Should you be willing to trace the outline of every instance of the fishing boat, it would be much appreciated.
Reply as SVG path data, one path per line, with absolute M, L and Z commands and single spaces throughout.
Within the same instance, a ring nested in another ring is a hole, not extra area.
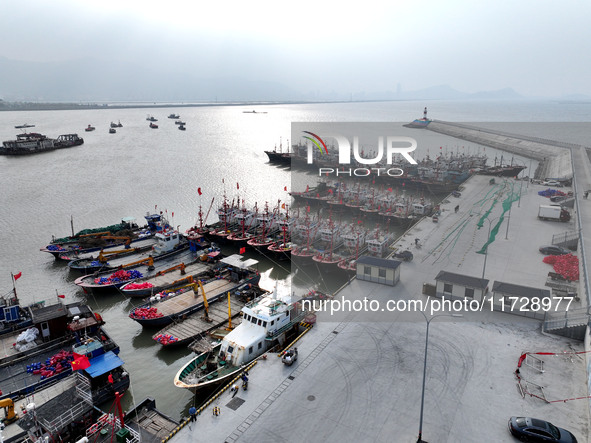
M 329 186 L 326 182 L 322 181 L 315 187 L 311 188 L 307 186 L 305 191 L 300 192 L 296 191 L 288 192 L 296 201 L 301 201 L 307 204 L 316 204 L 327 205 L 329 200 L 333 199 L 334 194 L 337 189 L 333 186 Z
M 162 291 L 179 287 L 192 282 L 206 272 L 211 269 L 211 265 L 221 259 L 221 254 L 220 249 L 214 246 L 203 250 L 197 253 L 198 259 L 191 263 L 187 264 L 183 263 L 158 271 L 155 275 L 139 278 L 118 288 L 126 296 L 134 298 L 141 298 L 153 295 Z
M 109 134 L 115 134 L 117 132 L 115 128 L 109 128 Z
M 277 149 L 277 144 L 272 151 L 264 151 L 268 158 L 270 163 L 275 163 L 279 164 L 290 165 L 291 161 L 291 157 L 289 152 L 289 148 L 287 152 L 283 152 L 283 149 L 281 140 L 280 138 L 279 151 Z M 287 145 L 289 146 L 289 141 Z
M 33 125 L 25 123 L 26 124 L 20 125 L 15 126 L 16 129 L 22 129 L 26 128 L 35 127 L 35 125 Z
M 227 243 L 227 239 L 230 234 L 232 229 L 237 226 L 235 219 L 238 212 L 238 208 L 234 206 L 234 202 L 229 203 L 226 195 L 224 191 L 224 195 L 222 205 L 218 208 L 217 213 L 219 220 L 219 222 L 209 227 L 209 230 L 206 235 L 209 239 L 219 244 Z
M 241 310 L 245 305 L 265 292 L 258 285 L 244 284 L 228 294 L 228 304 L 224 303 L 224 297 L 214 304 L 208 306 L 204 313 L 196 312 L 181 321 L 177 321 L 163 328 L 153 335 L 152 339 L 163 347 L 175 347 L 205 340 L 207 335 L 211 337 L 226 333 L 242 322 Z
M 3 145 L 0 149 L 0 154 L 9 155 L 24 155 L 48 151 L 76 146 L 83 144 L 84 140 L 76 134 L 68 134 L 60 135 L 57 139 L 53 139 L 38 133 L 23 133 L 16 136 L 16 140 L 4 141 Z
M 184 125 L 180 125 L 179 124 L 178 129 L 183 131 L 187 129 L 186 128 Z
M 147 121 L 154 122 L 158 121 L 159 120 L 154 117 L 150 115 L 148 115 L 146 119 Z
M 277 218 L 277 214 L 279 210 L 279 205 L 270 213 L 268 205 L 266 201 L 264 211 L 259 215 L 257 217 L 257 224 L 258 226 L 254 233 L 254 237 L 247 240 L 247 244 L 263 254 L 274 241 L 274 236 L 278 231 Z
M 251 259 L 242 261 L 242 255 L 233 255 L 220 260 L 220 266 L 216 268 L 215 276 L 204 282 L 200 280 L 176 292 L 168 291 L 151 297 L 149 302 L 130 311 L 129 317 L 146 327 L 162 327 L 204 308 L 205 304 L 226 296 L 227 292 L 232 291 L 238 287 L 246 284 L 257 285 L 261 277 L 258 271 L 252 268 L 258 261 Z
M 74 339 L 72 331 L 94 333 L 103 323 L 100 315 L 95 315 L 88 306 L 80 303 L 66 304 L 62 303 L 59 297 L 57 302 L 52 304 L 42 301 L 25 306 L 17 305 L 20 311 L 20 317 L 28 320 L 21 328 L 13 328 L 0 336 L 0 343 L 3 347 L 4 357 L 0 358 L 0 367 L 8 362 L 22 359 L 26 355 L 44 350 Z
M 280 231 L 276 241 L 268 246 L 268 253 L 276 260 L 282 261 L 283 260 L 291 260 L 291 252 L 295 245 L 291 241 L 291 230 L 295 224 L 295 220 L 289 217 L 289 213 L 287 205 L 285 205 L 285 215 L 279 219 L 277 223 L 279 227 Z
M 202 237 L 207 235 L 210 231 L 210 227 L 206 226 L 204 222 L 208 218 L 215 199 L 215 197 L 213 197 L 209 207 L 208 212 L 204 215 L 201 204 L 199 207 L 198 216 L 198 223 L 194 226 L 188 229 L 185 234 L 188 239 L 194 239 Z
M 173 114 L 168 115 L 168 118 L 171 119 L 179 119 L 180 117 L 180 115 L 172 113 Z
M 129 376 L 122 366 L 122 359 L 110 352 L 93 358 L 83 356 L 85 369 L 79 369 L 59 380 L 53 380 L 38 387 L 32 396 L 26 396 L 16 399 L 6 398 L 2 400 L 2 404 L 22 413 L 11 415 L 10 420 L 5 420 L 2 427 L 2 436 L 5 441 L 17 442 L 24 441 L 72 441 L 71 436 L 84 435 L 88 426 L 94 419 L 98 405 L 115 397 L 117 392 L 120 397 L 129 388 Z M 97 421 L 107 423 L 112 414 L 103 414 Z M 110 436 L 114 442 L 114 436 Z
M 120 287 L 124 284 L 166 268 L 171 266 L 171 261 L 183 262 L 190 259 L 194 255 L 189 249 L 189 245 L 186 239 L 175 230 L 155 233 L 156 242 L 151 251 L 142 252 L 136 255 L 113 259 L 110 265 L 119 269 L 114 273 L 110 270 L 77 278 L 74 283 L 79 286 L 85 291 L 98 292 L 104 292 L 111 291 Z M 147 267 L 144 275 L 138 271 L 139 266 Z M 158 266 L 154 265 L 157 261 Z
M 394 239 L 390 233 L 386 232 L 382 232 L 378 226 L 373 232 L 368 235 L 366 240 L 367 246 L 367 255 L 382 258 L 389 252 L 388 248 L 392 243 Z
M 85 129 L 86 132 L 90 132 L 95 130 L 96 128 L 93 126 L 89 124 Z
M 71 218 L 72 235 L 67 237 L 58 238 L 52 237 L 51 244 L 39 250 L 52 254 L 55 258 L 59 260 L 60 256 L 71 251 L 76 251 L 79 253 L 85 253 L 94 251 L 98 251 L 106 247 L 118 245 L 123 245 L 130 237 L 132 243 L 136 241 L 150 236 L 154 233 L 163 230 L 169 226 L 167 220 L 163 218 L 160 214 L 153 214 L 147 213 L 146 218 L 147 224 L 140 227 L 137 223 L 135 217 L 124 217 L 120 223 L 103 227 L 86 229 L 74 234 L 73 221 Z
M 135 241 L 132 247 L 130 237 L 123 248 L 119 245 L 103 248 L 99 251 L 94 251 L 81 253 L 75 250 L 60 255 L 60 260 L 68 262 L 68 268 L 73 271 L 77 271 L 86 274 L 115 269 L 122 265 L 142 258 L 137 255 L 148 252 L 147 256 L 152 254 L 152 248 L 159 242 L 156 236 L 149 236 L 139 240 Z
M 166 440 L 169 436 L 174 434 L 175 429 L 179 427 L 179 422 L 160 411 L 156 407 L 156 402 L 152 397 L 148 397 L 136 405 L 132 407 L 125 412 L 124 419 L 124 427 L 128 429 L 135 430 L 140 437 L 138 441 L 149 442 L 160 442 Z M 115 427 L 113 434 L 117 435 L 122 427 Z M 100 433 L 100 429 L 96 431 Z
M 56 304 L 33 312 L 33 326 L 23 331 L 16 340 L 16 344 L 11 351 L 6 348 L 9 354 L 0 360 L 0 375 L 3 379 L 1 398 L 13 398 L 32 393 L 44 386 L 69 375 L 72 371 L 70 363 L 74 358 L 73 353 L 93 358 L 107 352 L 119 353 L 119 348 L 101 327 L 103 320 L 85 305 L 75 304 L 71 305 L 62 305 L 62 309 L 56 309 Z M 3 342 L 9 337 L 2 337 Z
M 246 245 L 249 240 L 255 237 L 254 230 L 258 224 L 258 220 L 257 216 L 258 212 L 256 205 L 254 211 L 248 210 L 244 205 L 244 200 L 242 208 L 235 215 L 235 220 L 238 225 L 238 228 L 227 236 L 227 241 L 234 245 L 241 247 Z
M 291 256 L 292 264 L 299 266 L 304 266 L 313 264 L 312 257 L 316 254 L 316 250 L 312 246 L 318 235 L 319 224 L 317 220 L 311 220 L 307 211 L 304 221 L 296 226 L 294 229 L 294 233 L 296 246 L 291 249 Z
M 332 219 L 329 219 L 328 225 L 319 229 L 321 243 L 316 246 L 316 252 L 312 258 L 313 261 L 321 272 L 330 272 L 336 269 L 338 263 L 345 258 L 336 252 L 342 247 L 343 243 L 340 226 L 333 223 Z
M 149 125 L 149 127 L 153 129 L 157 129 L 158 127 L 158 125 L 152 122 Z
M 251 362 L 262 355 L 276 345 L 283 345 L 286 341 L 286 335 L 291 331 L 298 328 L 299 322 L 305 317 L 306 313 L 299 310 L 298 304 L 292 302 L 289 295 L 279 296 L 276 288 L 273 293 L 267 293 L 249 303 L 242 308 L 243 319 L 241 324 L 229 333 L 216 345 L 212 349 L 197 356 L 182 366 L 175 376 L 173 384 L 177 387 L 187 389 L 195 394 L 205 388 L 217 386 L 226 383 L 241 372 Z
M 495 157 L 494 165 L 487 167 L 481 169 L 477 171 L 478 174 L 483 175 L 503 177 L 517 177 L 523 170 L 528 168 L 526 166 L 522 165 L 513 164 L 513 158 L 510 164 L 503 164 L 503 156 L 501 156 L 500 160 L 497 165 L 497 158 Z

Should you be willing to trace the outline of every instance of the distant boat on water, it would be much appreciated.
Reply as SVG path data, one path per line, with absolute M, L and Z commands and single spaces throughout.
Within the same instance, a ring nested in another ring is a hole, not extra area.
M 251 111 L 243 111 L 243 113 L 262 114 L 266 114 L 268 112 L 264 111 L 259 111 L 253 110 Z
M 26 123 L 22 125 L 18 125 L 14 127 L 17 129 L 21 129 L 26 128 L 35 127 L 35 125 L 26 124 Z

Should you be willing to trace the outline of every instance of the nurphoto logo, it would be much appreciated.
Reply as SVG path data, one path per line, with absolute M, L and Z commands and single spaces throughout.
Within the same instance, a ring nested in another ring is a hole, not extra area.
M 367 176 L 372 175 L 398 177 L 404 175 L 404 171 L 401 166 L 405 162 L 414 165 L 418 163 L 410 154 L 417 149 L 417 141 L 411 137 L 391 135 L 392 126 L 385 123 L 368 126 L 363 123 L 346 123 L 346 134 L 342 123 L 322 123 L 310 124 L 315 128 L 314 132 L 307 130 L 295 130 L 294 125 L 304 125 L 304 123 L 293 123 L 292 128 L 292 134 L 297 136 L 304 142 L 299 145 L 301 155 L 305 155 L 307 165 L 317 164 L 319 168 L 319 175 L 352 176 Z M 360 143 L 360 134 L 363 134 L 365 140 L 372 149 L 364 148 Z M 347 168 L 343 166 L 359 166 Z

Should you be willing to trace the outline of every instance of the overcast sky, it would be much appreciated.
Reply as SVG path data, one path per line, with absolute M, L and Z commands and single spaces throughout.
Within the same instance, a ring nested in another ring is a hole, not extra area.
M 466 93 L 511 87 L 524 96 L 559 96 L 565 94 L 591 94 L 591 46 L 591 2 L 582 0 L 538 0 L 471 2 L 464 0 L 449 0 L 336 2 L 301 0 L 293 2 L 277 1 L 239 1 L 203 2 L 195 0 L 51 0 L 0 1 L 1 36 L 0 56 L 15 60 L 68 61 L 83 58 L 97 59 L 116 67 L 122 62 L 143 66 L 166 66 L 178 73 L 186 72 L 194 77 L 242 77 L 246 79 L 278 82 L 300 91 L 336 91 L 341 93 L 396 91 L 399 84 L 404 92 L 444 84 Z

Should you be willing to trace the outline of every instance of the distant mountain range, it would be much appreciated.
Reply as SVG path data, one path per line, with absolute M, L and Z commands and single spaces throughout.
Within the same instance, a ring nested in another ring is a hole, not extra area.
M 354 94 L 353 98 L 378 99 L 405 100 L 468 100 L 472 99 L 477 100 L 497 100 L 520 99 L 524 97 L 510 88 L 506 88 L 494 91 L 485 91 L 473 93 L 462 92 L 454 89 L 448 85 L 431 86 L 424 89 L 413 91 L 401 91 L 399 92 L 385 91 L 377 93 L 363 94 Z
M 351 93 L 333 92 L 318 92 L 310 93 L 298 91 L 282 83 L 267 81 L 254 81 L 238 77 L 200 78 L 196 75 L 188 75 L 168 66 L 141 67 L 130 63 L 109 64 L 90 59 L 84 59 L 67 62 L 35 62 L 17 61 L 0 57 L 0 99 L 10 102 L 25 101 L 40 102 L 200 102 L 259 101 L 278 102 L 325 101 L 400 100 L 504 100 L 525 98 L 509 87 L 500 90 L 469 93 L 458 91 L 447 85 L 440 85 L 414 91 L 355 92 Z M 587 96 L 577 95 L 562 99 L 567 100 L 589 100 Z

